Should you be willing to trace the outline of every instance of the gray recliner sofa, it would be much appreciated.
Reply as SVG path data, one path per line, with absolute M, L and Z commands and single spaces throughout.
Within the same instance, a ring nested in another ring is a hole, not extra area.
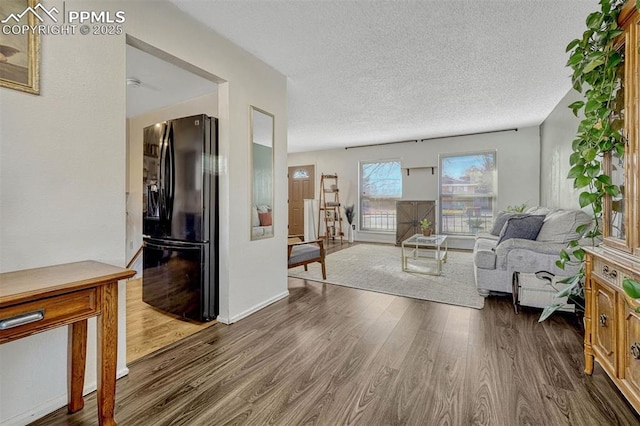
M 544 207 L 531 207 L 525 214 L 546 216 L 536 239 L 532 240 L 516 238 L 507 239 L 498 244 L 499 234 L 482 232 L 477 234 L 474 249 L 474 274 L 477 289 L 480 295 L 487 296 L 492 293 L 511 293 L 514 272 L 531 273 L 546 271 L 558 276 L 571 276 L 578 272 L 579 265 L 567 266 L 563 269 L 558 268 L 555 263 L 559 258 L 560 251 L 567 247 L 567 243 L 582 237 L 576 230 L 578 226 L 592 223 L 592 216 L 581 210 L 570 210 L 552 209 Z M 588 245 L 592 243 L 591 239 L 582 239 L 581 244 Z

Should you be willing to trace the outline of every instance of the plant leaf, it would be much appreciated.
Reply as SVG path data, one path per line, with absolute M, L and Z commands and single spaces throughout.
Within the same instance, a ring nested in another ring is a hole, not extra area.
M 578 39 L 574 39 L 568 44 L 566 48 L 566 52 L 568 52 L 571 50 L 580 43 L 580 40 Z
M 589 165 L 586 167 L 586 171 L 587 175 L 593 178 L 597 176 L 600 171 L 600 167 L 599 164 L 591 164 L 593 165 Z
M 574 251 L 573 254 L 576 259 L 582 262 L 583 261 L 584 261 L 585 252 L 583 248 L 582 250 L 581 248 Z
M 573 166 L 579 163 L 581 159 L 583 161 L 581 156 L 579 152 L 573 152 L 570 157 L 570 165 Z
M 603 64 L 604 64 L 604 59 L 597 59 L 592 61 L 585 66 L 583 70 L 583 73 L 588 73 L 592 71 L 597 67 Z
M 609 185 L 604 188 L 604 190 L 605 192 L 612 197 L 616 197 L 620 195 L 620 191 L 618 186 L 614 185 Z
M 593 29 L 597 29 L 601 26 L 603 18 L 602 14 L 599 12 L 593 12 L 587 17 L 586 22 L 587 27 Z
M 596 99 L 591 99 L 587 101 L 585 108 L 585 114 L 588 114 L 596 110 L 601 106 L 601 102 L 600 102 Z
M 561 304 L 553 304 L 545 307 L 538 321 L 538 322 L 542 322 L 544 321 L 552 314 L 563 306 L 563 304 L 559 303 Z
M 571 179 L 572 178 L 574 179 L 584 174 L 585 168 L 583 165 L 574 165 L 570 170 L 567 176 L 567 177 Z
M 586 192 L 582 192 L 579 196 L 579 203 L 581 207 L 582 208 L 588 206 L 588 205 L 593 203 L 598 196 L 597 194 L 593 194 L 585 191 Z
M 590 224 L 582 224 L 576 227 L 576 233 L 581 234 L 584 232 L 589 225 Z M 576 243 L 577 245 L 577 240 Z
M 584 57 L 582 52 L 580 51 L 576 51 L 570 58 L 567 63 L 567 66 L 571 66 L 576 65 L 582 61 Z
M 575 178 L 575 187 L 578 189 L 588 186 L 591 182 L 592 178 L 588 176 L 581 175 Z
M 556 298 L 560 298 L 567 297 L 572 293 L 572 287 L 570 286 L 568 286 L 563 289 L 557 292 L 554 297 Z
M 573 112 L 573 113 L 577 118 L 578 114 L 578 111 L 584 106 L 584 102 L 582 101 L 577 101 L 569 105 L 569 107 Z
M 567 284 L 575 284 L 578 280 L 579 282 L 580 276 L 578 275 L 573 275 L 575 276 L 570 276 L 558 281 L 558 283 Z
M 579 93 L 582 93 L 582 82 L 579 80 L 575 80 L 572 85 L 573 89 Z
M 627 277 L 623 281 L 622 285 L 623 289 L 628 296 L 634 299 L 640 298 L 640 283 L 637 282 Z
M 596 150 L 593 148 L 588 148 L 582 152 L 582 156 L 584 157 L 585 161 L 590 162 L 594 160 L 596 158 L 597 154 Z
M 622 56 L 616 52 L 610 56 L 608 67 L 615 68 L 622 60 Z M 622 30 L 614 30 L 609 32 L 608 36 L 612 38 L 615 38 L 624 33 L 624 31 Z

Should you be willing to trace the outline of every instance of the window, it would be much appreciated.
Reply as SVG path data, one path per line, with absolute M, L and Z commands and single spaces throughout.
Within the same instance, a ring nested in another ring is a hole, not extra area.
M 496 153 L 491 151 L 486 153 L 475 153 L 460 155 L 441 155 L 440 160 L 440 232 L 444 234 L 473 235 L 480 231 L 490 232 L 493 223 L 497 184 Z
M 309 174 L 307 170 L 303 169 L 298 169 L 294 171 L 293 175 L 293 179 L 307 179 L 309 178 Z
M 360 162 L 360 230 L 367 231 L 396 231 L 396 209 L 395 202 L 402 197 L 402 180 L 400 160 L 384 160 L 373 162 Z

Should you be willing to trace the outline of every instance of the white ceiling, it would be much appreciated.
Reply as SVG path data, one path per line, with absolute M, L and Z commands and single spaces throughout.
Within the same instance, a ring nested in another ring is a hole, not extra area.
M 452 135 L 538 125 L 543 121 L 571 87 L 565 46 L 583 33 L 585 17 L 597 8 L 597 0 L 500 0 L 344 1 L 340 0 L 312 1 L 277 0 L 213 1 L 170 0 L 179 8 L 288 76 L 288 134 L 289 152 L 293 152 Z
M 218 85 L 179 67 L 140 50 L 131 46 L 127 45 L 126 49 L 126 77 L 138 79 L 141 83 L 139 87 L 127 84 L 127 118 L 134 117 L 163 107 L 180 103 L 204 95 L 216 93 Z

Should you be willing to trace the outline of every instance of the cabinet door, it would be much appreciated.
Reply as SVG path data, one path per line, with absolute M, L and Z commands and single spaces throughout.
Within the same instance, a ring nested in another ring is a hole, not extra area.
M 596 278 L 593 282 L 594 306 L 593 317 L 592 322 L 593 326 L 593 349 L 601 365 L 612 374 L 615 375 L 617 371 L 616 352 L 616 332 L 617 328 L 616 317 L 616 301 L 617 293 L 607 285 L 602 283 L 601 284 Z
M 420 222 L 424 219 L 428 219 L 432 223 L 432 227 L 433 233 L 438 234 L 438 229 L 436 225 L 436 205 L 435 201 L 419 201 L 416 204 L 417 233 L 421 231 Z
M 396 244 L 399 245 L 404 240 L 412 236 L 415 232 L 416 221 L 415 218 L 415 206 L 413 202 L 407 201 L 396 201 Z
M 620 349 L 623 353 L 623 380 L 634 395 L 636 402 L 640 402 L 640 315 L 628 307 L 625 311 L 625 319 L 624 342 Z

